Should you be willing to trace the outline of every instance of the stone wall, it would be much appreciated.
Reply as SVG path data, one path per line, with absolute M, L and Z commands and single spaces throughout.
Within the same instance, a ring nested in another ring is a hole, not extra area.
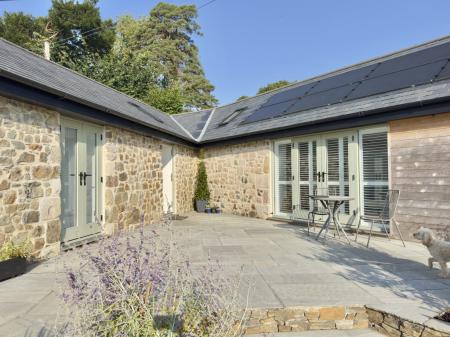
M 399 189 L 401 193 L 396 217 L 403 234 L 409 239 L 413 238 L 409 235 L 422 225 L 430 228 L 443 235 L 450 233 L 450 228 L 448 220 L 450 216 L 450 123 L 450 113 L 394 121 L 389 124 L 390 128 L 389 137 L 391 165 L 391 178 L 392 188 Z
M 428 318 L 417 320 L 422 315 L 411 315 L 407 319 L 399 316 L 399 315 L 375 308 L 371 307 L 367 307 L 368 318 L 371 327 L 375 328 L 379 332 L 387 336 L 398 337 L 450 337 L 450 324 L 432 318 Z
M 60 142 L 59 113 L 32 105 L 0 97 L 0 245 L 11 240 L 17 242 L 24 240 L 30 240 L 33 246 L 34 255 L 40 257 L 59 252 L 59 245 L 61 228 L 60 221 Z
M 236 145 L 232 145 L 218 146 L 205 148 L 203 154 L 208 176 L 208 181 L 211 194 L 211 204 L 221 207 L 223 212 L 245 216 L 265 218 L 271 215 L 271 201 L 270 162 L 271 144 L 269 140 L 257 141 Z
M 359 306 L 325 306 L 323 307 L 293 307 L 266 309 L 251 309 L 245 312 L 246 316 L 242 329 L 246 335 L 259 334 L 265 334 L 281 332 L 298 332 L 312 330 L 340 330 L 363 329 L 368 327 L 368 318 L 365 307 Z
M 184 214 L 193 211 L 193 201 L 196 183 L 196 179 L 198 166 L 198 151 L 194 149 L 179 145 L 174 147 L 174 168 L 175 200 L 176 205 L 175 210 L 177 214 Z
M 105 188 L 104 194 L 105 220 L 105 231 L 109 233 L 118 229 L 131 228 L 139 225 L 143 215 L 145 224 L 156 222 L 161 218 L 163 211 L 161 158 L 161 142 L 157 139 L 141 135 L 121 129 L 107 126 L 105 130 L 105 139 L 103 149 Z

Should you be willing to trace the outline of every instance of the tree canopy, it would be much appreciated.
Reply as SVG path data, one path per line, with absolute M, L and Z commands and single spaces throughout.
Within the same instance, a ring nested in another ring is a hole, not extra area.
M 207 79 L 199 59 L 199 51 L 192 37 L 201 35 L 200 27 L 196 20 L 198 10 L 192 5 L 178 6 L 161 2 L 149 11 L 149 15 L 138 19 L 128 16 L 121 17 L 115 22 L 101 18 L 98 0 L 85 0 L 81 2 L 73 0 L 52 0 L 52 5 L 46 17 L 35 17 L 21 12 L 15 13 L 5 13 L 0 18 L 0 36 L 23 47 L 42 55 L 44 40 L 51 40 L 51 59 L 78 72 L 156 107 L 167 113 L 177 113 L 187 109 L 196 110 L 214 106 L 218 102 L 213 93 L 214 87 Z
M 261 94 L 290 84 L 290 82 L 286 80 L 281 80 L 271 83 L 267 84 L 267 85 L 260 88 L 259 89 L 257 93 L 257 94 Z

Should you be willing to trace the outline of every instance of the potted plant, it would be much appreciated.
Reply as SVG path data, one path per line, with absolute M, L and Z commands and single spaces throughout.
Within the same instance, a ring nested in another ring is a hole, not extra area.
M 204 213 L 210 198 L 210 192 L 208 187 L 207 178 L 206 168 L 204 162 L 200 161 L 198 169 L 197 180 L 194 198 L 195 200 L 196 211 Z
M 2 281 L 25 273 L 27 264 L 27 260 L 31 255 L 31 246 L 28 241 L 24 241 L 18 244 L 11 241 L 7 243 L 0 248 L 0 281 Z

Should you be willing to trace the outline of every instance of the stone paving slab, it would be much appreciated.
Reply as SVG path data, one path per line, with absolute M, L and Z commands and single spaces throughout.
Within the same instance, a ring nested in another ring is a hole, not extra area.
M 312 236 L 307 236 L 304 228 L 279 222 L 225 215 L 189 214 L 186 219 L 174 221 L 174 235 L 179 246 L 188 257 L 194 270 L 207 265 L 209 257 L 219 261 L 223 266 L 223 273 L 230 275 L 238 274 L 249 283 L 250 288 L 242 286 L 242 294 L 250 293 L 249 306 L 255 308 L 269 308 L 310 305 L 319 306 L 343 304 L 348 305 L 368 304 L 379 307 L 395 307 L 397 311 L 427 319 L 450 304 L 450 280 L 439 278 L 437 269 L 429 270 L 427 266 L 428 250 L 418 243 L 408 242 L 405 249 L 399 241 L 376 237 L 372 241 L 369 250 L 364 246 L 366 237 L 360 235 L 359 242 L 349 246 L 346 242 L 333 239 L 316 241 Z M 27 274 L 0 283 L 0 336 L 31 336 L 54 317 L 58 301 L 57 267 L 56 258 L 33 267 Z M 79 261 L 66 259 L 67 254 L 62 254 L 58 261 L 75 264 Z

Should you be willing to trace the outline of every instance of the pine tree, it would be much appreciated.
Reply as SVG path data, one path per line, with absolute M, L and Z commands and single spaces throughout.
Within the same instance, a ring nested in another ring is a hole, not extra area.
M 193 35 L 201 35 L 200 27 L 196 21 L 197 13 L 196 7 L 192 5 L 184 5 L 180 6 L 164 3 L 159 3 L 150 11 L 150 15 L 136 20 L 129 16 L 121 17 L 117 25 L 118 35 L 115 46 L 116 51 L 126 49 L 133 52 L 137 58 L 143 60 L 151 69 L 156 69 L 159 81 L 158 85 L 163 88 L 176 88 L 183 97 L 184 109 L 201 109 L 214 106 L 218 100 L 211 94 L 215 87 L 207 80 L 199 59 L 198 49 L 193 40 Z

